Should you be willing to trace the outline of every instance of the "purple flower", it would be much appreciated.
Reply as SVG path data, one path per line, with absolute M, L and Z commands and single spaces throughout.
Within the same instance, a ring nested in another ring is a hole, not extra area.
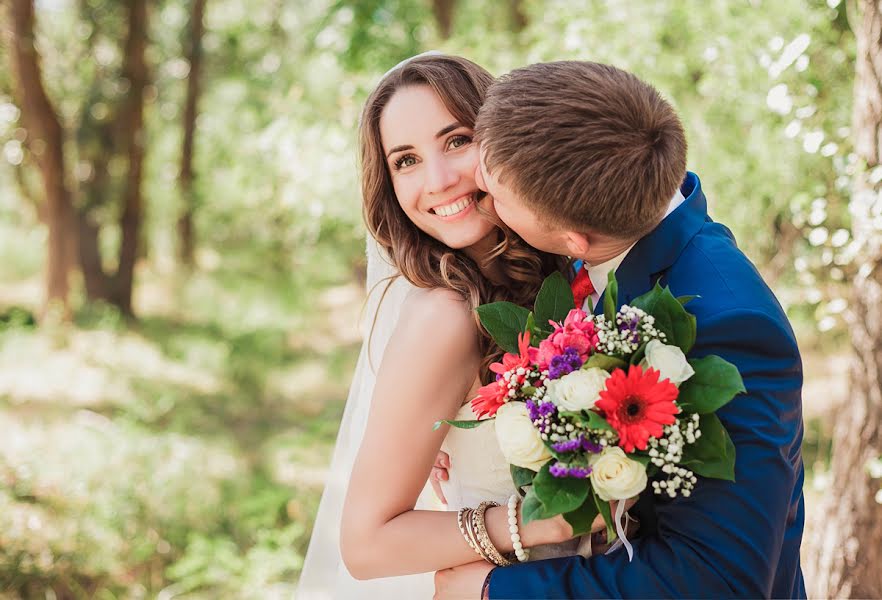
M 579 450 L 583 450 L 590 453 L 600 453 L 602 450 L 602 446 L 591 441 L 585 436 L 585 435 L 581 435 L 576 438 L 556 443 L 551 446 L 554 451 L 559 453 L 572 452 Z
M 549 365 L 549 379 L 553 380 L 558 379 L 580 368 L 584 364 L 577 349 L 572 347 L 567 347 L 563 353 L 552 358 Z
M 639 333 L 638 329 L 640 321 L 640 316 L 635 315 L 627 321 L 623 322 L 619 325 L 619 329 L 624 333 L 626 332 L 631 334 L 630 339 L 632 343 L 639 343 Z
M 564 478 L 568 477 L 585 479 L 589 477 L 592 471 L 591 467 L 573 466 L 567 466 L 565 463 L 557 462 L 548 469 L 551 475 L 557 478 Z
M 557 413 L 557 408 L 551 401 L 540 401 L 538 403 L 528 399 L 525 403 L 531 420 L 540 433 L 549 433 L 552 423 Z

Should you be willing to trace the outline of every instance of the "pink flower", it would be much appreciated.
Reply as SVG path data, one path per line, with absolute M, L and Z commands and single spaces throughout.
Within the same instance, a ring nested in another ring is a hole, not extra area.
M 506 401 L 510 387 L 508 382 L 502 376 L 508 372 L 512 373 L 511 381 L 520 384 L 524 384 L 525 375 L 517 375 L 516 371 L 520 366 L 529 371 L 537 361 L 538 349 L 530 347 L 530 332 L 519 334 L 518 341 L 519 354 L 508 353 L 504 355 L 501 363 L 494 363 L 489 367 L 491 371 L 497 374 L 497 381 L 491 383 L 480 388 L 477 395 L 471 402 L 473 412 L 480 418 L 484 416 L 494 416 L 496 412 Z
M 594 323 L 586 312 L 578 308 L 570 311 L 563 324 L 552 322 L 555 330 L 548 338 L 540 343 L 538 354 L 538 360 L 542 369 L 547 368 L 553 358 L 564 353 L 567 348 L 574 348 L 578 354 L 583 363 L 597 346 L 599 342 Z

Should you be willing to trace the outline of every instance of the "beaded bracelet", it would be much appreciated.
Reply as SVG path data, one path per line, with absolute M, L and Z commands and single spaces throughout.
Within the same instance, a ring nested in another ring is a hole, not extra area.
M 519 562 L 525 562 L 529 559 L 530 549 L 524 549 L 520 538 L 518 526 L 517 509 L 520 498 L 519 494 L 515 493 L 509 499 L 507 504 L 509 529 L 511 535 L 511 539 L 516 557 Z

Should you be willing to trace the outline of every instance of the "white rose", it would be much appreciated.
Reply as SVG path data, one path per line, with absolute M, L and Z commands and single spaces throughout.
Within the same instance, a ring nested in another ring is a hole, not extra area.
M 660 372 L 659 380 L 668 379 L 677 386 L 691 377 L 694 371 L 680 348 L 676 346 L 664 344 L 657 339 L 653 339 L 646 346 L 645 358 L 641 361 L 640 366 L 644 368 L 650 367 Z
M 546 397 L 562 410 L 567 411 L 576 411 L 593 408 L 599 397 L 600 392 L 606 388 L 606 380 L 611 376 L 607 371 L 597 368 L 591 368 L 583 370 L 577 370 L 559 379 L 546 382 Z
M 608 447 L 599 455 L 593 456 L 589 462 L 592 468 L 592 472 L 590 476 L 594 489 L 599 497 L 605 501 L 629 499 L 639 494 L 647 486 L 647 476 L 645 467 L 639 462 L 629 459 L 620 447 Z
M 496 435 L 501 451 L 510 464 L 537 471 L 551 458 L 551 454 L 544 444 L 539 433 L 530 418 L 528 410 L 524 402 L 515 401 L 507 403 L 501 406 L 496 413 L 495 424 Z

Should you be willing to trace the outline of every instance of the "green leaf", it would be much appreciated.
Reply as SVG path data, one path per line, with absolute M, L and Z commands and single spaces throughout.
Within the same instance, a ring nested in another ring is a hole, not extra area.
M 477 420 L 437 420 L 433 426 L 433 431 L 438 430 L 443 423 L 460 429 L 472 429 L 477 427 L 484 423 L 495 420 L 492 418 L 487 419 Z
M 583 423 L 587 421 L 587 428 L 594 430 L 601 430 L 614 431 L 613 427 L 608 423 L 609 422 L 597 413 L 589 410 L 582 410 L 579 414 L 582 418 Z
M 630 365 L 638 365 L 643 359 L 645 357 L 646 349 L 648 342 L 643 342 L 638 348 L 632 355 L 630 359 Z
M 646 454 L 635 453 L 628 456 L 630 459 L 640 463 L 647 468 L 650 463 L 650 457 Z
M 597 354 L 592 354 L 582 367 L 582 369 L 593 368 L 599 368 L 610 372 L 616 368 L 625 368 L 629 365 L 625 361 L 610 355 L 595 353 Z
M 534 488 L 530 487 L 528 490 L 522 502 L 522 515 L 523 523 L 527 524 L 535 520 L 540 520 L 550 518 L 556 515 L 548 512 L 536 494 Z
M 608 278 L 608 282 L 607 287 L 604 293 L 604 315 L 607 321 L 615 325 L 615 317 L 618 307 L 618 287 L 614 271 L 610 271 Z
M 675 298 L 667 287 L 662 288 L 657 282 L 653 289 L 632 301 L 631 306 L 641 309 L 655 317 L 655 328 L 665 333 L 667 338 L 666 343 L 680 347 L 684 354 L 688 354 L 694 345 L 696 336 L 696 321 L 695 316 L 687 312 L 681 303 Z
M 536 474 L 535 471 L 514 465 L 510 465 L 510 471 L 513 482 L 516 488 L 520 490 L 525 487 L 532 484 L 533 479 Z
M 556 478 L 551 475 L 549 470 L 551 460 L 542 467 L 542 468 L 534 478 L 532 488 L 547 511 L 554 515 L 570 512 L 579 508 L 589 494 L 588 480 L 575 478 Z
M 735 480 L 734 470 L 736 454 L 734 444 L 718 417 L 714 414 L 705 414 L 700 416 L 699 428 L 702 435 L 692 444 L 688 444 L 684 446 L 682 465 L 700 476 L 731 481 Z
M 557 322 L 562 322 L 574 307 L 574 298 L 570 284 L 560 272 L 555 272 L 544 280 L 535 302 L 534 309 L 536 320 L 543 327 L 547 325 L 549 320 Z
M 577 510 L 566 513 L 563 515 L 567 522 L 572 526 L 574 536 L 582 535 L 590 533 L 594 520 L 599 513 L 593 498 L 589 496 Z
M 591 492 L 596 507 L 602 516 L 607 527 L 607 541 L 610 542 L 614 541 L 617 537 L 617 535 L 614 524 L 609 503 L 601 499 L 596 493 L 592 487 Z
M 526 330 L 529 311 L 522 307 L 509 302 L 496 302 L 479 306 L 476 310 L 482 324 L 497 344 L 507 352 L 518 353 L 518 335 Z
M 684 307 L 690 302 L 695 299 L 701 297 L 697 295 L 683 295 L 685 296 L 680 296 L 676 298 L 679 303 Z
M 684 412 L 703 414 L 713 413 L 733 399 L 738 394 L 746 391 L 740 374 L 734 365 L 715 355 L 711 355 L 700 359 L 689 359 L 689 363 L 695 371 L 694 375 L 681 384 L 677 402 Z

